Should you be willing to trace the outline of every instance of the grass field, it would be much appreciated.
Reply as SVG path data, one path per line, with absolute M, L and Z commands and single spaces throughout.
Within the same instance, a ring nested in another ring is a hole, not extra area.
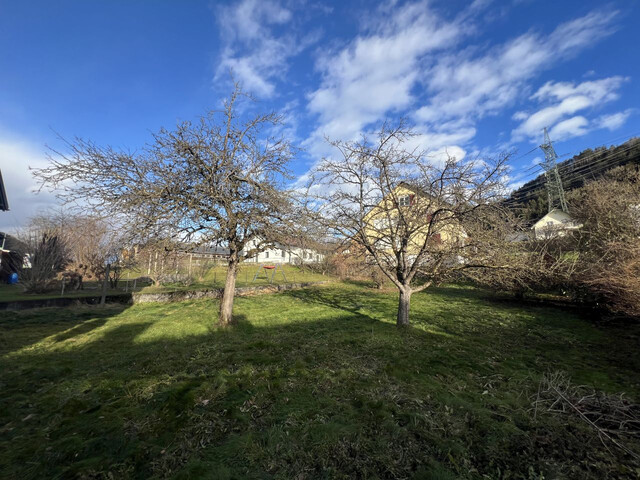
M 108 295 L 115 295 L 131 291 L 147 293 L 167 292 L 181 290 L 198 290 L 224 287 L 224 283 L 227 270 L 225 266 L 213 266 L 200 278 L 195 278 L 193 283 L 172 283 L 160 285 L 143 285 L 134 284 L 133 279 L 140 276 L 145 276 L 146 270 L 137 270 L 128 272 L 123 275 L 116 289 L 108 288 Z M 288 283 L 317 282 L 328 280 L 327 276 L 291 265 L 282 266 L 284 277 L 280 271 L 271 277 L 272 271 L 267 278 L 265 271 L 260 270 L 260 276 L 254 280 L 255 275 L 259 268 L 257 265 L 245 264 L 240 266 L 236 287 L 257 286 L 266 285 L 272 283 L 278 285 Z M 91 296 L 99 296 L 101 292 L 101 284 L 94 281 L 86 281 L 84 290 L 66 290 L 62 296 L 60 286 L 49 292 L 38 294 L 25 293 L 21 285 L 14 285 L 0 284 L 0 302 L 22 300 L 55 298 L 59 297 L 72 298 Z
M 240 265 L 236 283 L 236 287 L 257 286 L 266 285 L 272 283 L 278 285 L 288 283 L 315 282 L 325 281 L 329 278 L 324 275 L 310 271 L 309 268 L 302 269 L 298 266 L 290 265 L 278 266 L 279 270 L 275 273 L 271 270 L 265 271 L 261 265 L 250 264 L 249 263 Z M 202 278 L 196 279 L 194 283 L 190 285 L 174 284 L 170 285 L 146 287 L 141 291 L 148 292 L 176 289 L 223 288 L 226 276 L 227 266 L 220 265 L 209 268 Z M 257 272 L 259 276 L 254 281 Z M 144 275 L 144 270 L 139 275 Z
M 3 313 L 0 322 L 0 479 L 78 478 L 281 479 L 350 478 L 524 478 L 638 478 L 640 464 L 612 444 L 603 444 L 594 430 L 575 416 L 533 410 L 532 403 L 542 374 L 562 369 L 575 382 L 609 393 L 624 392 L 636 400 L 640 394 L 640 363 L 637 327 L 598 327 L 566 311 L 540 307 L 527 307 L 486 297 L 488 293 L 463 287 L 442 288 L 414 295 L 412 305 L 413 328 L 398 332 L 393 323 L 397 296 L 354 284 L 335 284 L 322 287 L 237 299 L 235 313 L 239 324 L 224 330 L 214 327 L 215 301 L 53 309 Z M 638 452 L 639 441 L 626 446 Z

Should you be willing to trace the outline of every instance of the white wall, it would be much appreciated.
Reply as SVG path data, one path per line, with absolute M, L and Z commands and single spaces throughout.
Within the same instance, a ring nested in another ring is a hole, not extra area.
M 322 261 L 325 256 L 312 249 L 302 249 L 298 247 L 282 247 L 278 246 L 278 248 L 271 248 L 259 253 L 256 257 L 246 260 L 248 262 L 262 263 L 285 264 L 313 263 Z M 254 247 L 256 243 L 254 240 L 246 249 L 250 249 Z
M 581 225 L 574 221 L 570 215 L 560 210 L 555 209 L 547 214 L 534 224 L 533 229 L 537 239 L 551 238 L 565 235 L 570 230 L 581 228 Z

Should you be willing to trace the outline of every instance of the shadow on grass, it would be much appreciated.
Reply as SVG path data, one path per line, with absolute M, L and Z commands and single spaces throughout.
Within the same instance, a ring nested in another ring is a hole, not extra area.
M 45 308 L 19 311 L 1 312 L 5 316 L 0 322 L 0 356 L 37 343 L 43 339 L 53 337 L 54 341 L 59 342 L 87 333 L 102 326 L 111 318 L 124 312 L 129 306 L 125 304 L 113 303 L 103 307 L 82 305 L 77 307 L 57 308 Z M 10 336 L 12 341 L 7 341 Z
M 316 304 L 357 315 L 361 318 L 375 321 L 379 321 L 379 318 L 368 314 L 363 311 L 365 309 L 383 311 L 387 310 L 389 302 L 387 296 L 376 295 L 375 289 L 370 292 L 365 290 L 345 289 L 340 290 L 324 288 L 293 290 L 282 293 L 283 295 L 291 297 L 305 303 Z M 356 286 L 360 283 L 353 281 L 350 285 Z
M 594 378 L 620 385 L 607 377 L 617 368 L 619 376 L 638 381 L 637 362 L 623 367 L 611 355 L 610 344 L 579 320 L 548 309 L 535 315 L 479 300 L 477 292 L 460 289 L 438 289 L 413 297 L 415 327 L 399 333 L 392 321 L 379 321 L 395 315 L 396 296 L 350 287 L 304 289 L 243 300 L 234 317 L 236 324 L 226 328 L 206 327 L 203 317 L 215 315 L 215 301 L 135 307 L 130 315 L 123 306 L 33 312 L 9 332 L 15 334 L 6 344 L 15 355 L 0 357 L 0 478 L 100 477 L 145 478 L 181 474 L 183 478 L 290 478 L 305 470 L 312 477 L 407 477 L 440 468 L 444 479 L 465 476 L 461 464 L 490 476 L 504 470 L 526 475 L 541 453 L 534 448 L 556 448 L 553 438 L 541 447 L 535 443 L 535 430 L 524 413 L 530 406 L 527 394 L 540 374 L 559 365 L 571 375 L 593 372 Z M 323 318 L 270 325 L 258 324 L 260 312 L 278 305 L 283 298 L 296 300 L 284 316 L 317 314 Z M 16 350 L 51 337 L 53 349 Z M 64 317 L 47 325 L 53 315 Z

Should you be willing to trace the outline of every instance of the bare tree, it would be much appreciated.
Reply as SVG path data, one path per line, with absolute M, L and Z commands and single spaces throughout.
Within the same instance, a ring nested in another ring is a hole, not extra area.
M 447 278 L 462 269 L 505 267 L 501 262 L 505 248 L 509 247 L 508 234 L 510 226 L 507 212 L 499 208 L 497 202 L 505 193 L 503 182 L 507 155 L 492 161 L 460 161 L 450 157 L 440 160 L 432 158 L 424 149 L 408 147 L 421 139 L 401 123 L 397 126 L 382 125 L 374 141 L 364 137 L 358 141 L 334 141 L 330 143 L 339 152 L 338 159 L 323 159 L 315 174 L 317 198 L 321 201 L 318 218 L 325 223 L 339 236 L 364 249 L 370 259 L 399 290 L 398 326 L 408 326 L 411 295 Z
M 624 315 L 640 317 L 640 169 L 636 167 L 618 167 L 599 179 L 590 182 L 581 188 L 573 191 L 567 196 L 571 206 L 571 215 L 583 226 L 568 236 L 567 242 L 575 259 L 576 267 L 571 273 L 572 283 L 584 299 L 602 304 L 613 311 Z
M 232 310 L 238 266 L 242 260 L 269 246 L 263 242 L 244 250 L 251 240 L 257 238 L 273 238 L 271 232 L 278 227 L 281 214 L 287 210 L 289 203 L 283 187 L 288 177 L 287 165 L 293 154 L 291 144 L 277 133 L 282 118 L 274 113 L 254 115 L 242 114 L 237 104 L 243 96 L 238 84 L 220 111 L 212 111 L 197 121 L 180 123 L 174 130 L 163 129 L 153 137 L 151 145 L 136 153 L 120 151 L 79 139 L 68 144 L 69 153 L 53 152 L 50 166 L 33 171 L 42 184 L 57 189 L 61 197 L 68 202 L 80 201 L 105 217 L 116 216 L 124 229 L 137 238 L 165 238 L 208 245 L 219 244 L 229 248 L 228 271 L 220 307 L 219 322 L 224 325 L 232 323 Z
M 24 250 L 19 252 L 21 257 L 25 259 L 21 273 L 21 281 L 27 293 L 43 293 L 52 288 L 57 276 L 65 267 L 69 261 L 68 252 L 63 240 L 59 237 L 54 232 L 30 229 L 25 235 L 24 231 L 19 237 L 20 241 L 20 247 Z
M 118 226 L 111 225 L 107 220 L 94 215 L 77 214 L 67 209 L 50 209 L 31 218 L 29 224 L 30 228 L 55 234 L 63 242 L 67 249 L 69 257 L 69 262 L 66 268 L 81 276 L 83 279 L 92 277 L 98 279 L 104 276 L 106 263 L 121 256 L 126 244 L 125 238 L 118 230 Z
M 309 266 L 318 262 L 317 255 L 321 254 L 325 256 L 328 250 L 327 246 L 328 232 L 320 223 L 315 221 L 315 216 L 311 196 L 298 192 L 297 198 L 292 202 L 291 213 L 288 217 L 280 236 L 276 241 L 283 246 L 284 250 L 303 273 Z

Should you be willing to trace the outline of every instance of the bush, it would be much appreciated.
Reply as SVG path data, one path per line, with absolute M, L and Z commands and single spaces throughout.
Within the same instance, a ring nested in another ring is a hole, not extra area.
M 640 317 L 640 172 L 637 167 L 621 167 L 611 171 L 605 176 L 569 193 L 567 197 L 570 206 L 569 213 L 582 227 L 564 236 L 520 243 L 521 248 L 512 262 L 514 268 L 485 273 L 478 281 L 485 285 L 521 295 L 527 292 L 561 293 L 581 303 L 599 307 L 620 315 Z
M 25 254 L 29 260 L 30 265 L 24 266 L 20 274 L 25 290 L 30 293 L 40 293 L 45 292 L 51 289 L 56 280 L 58 273 L 64 270 L 69 261 L 68 252 L 64 243 L 58 236 L 47 233 L 44 233 L 40 236 L 34 236 L 24 241 L 25 247 Z
M 572 275 L 576 291 L 583 300 L 599 304 L 616 313 L 631 316 L 640 316 L 640 172 L 635 168 L 619 168 L 612 171 L 600 180 L 591 182 L 584 187 L 571 193 L 572 215 L 584 225 L 574 236 L 574 249 L 578 256 L 577 267 Z

